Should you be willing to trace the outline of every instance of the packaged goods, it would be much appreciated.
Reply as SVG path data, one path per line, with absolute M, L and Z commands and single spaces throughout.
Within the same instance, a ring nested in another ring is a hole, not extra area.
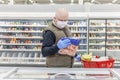
M 72 56 L 74 56 L 78 48 L 79 42 L 80 44 L 80 40 L 78 39 L 66 37 L 67 38 L 62 38 L 62 40 L 67 39 L 69 39 L 71 43 L 71 45 L 66 48 L 59 50 L 59 53 L 62 54 Z

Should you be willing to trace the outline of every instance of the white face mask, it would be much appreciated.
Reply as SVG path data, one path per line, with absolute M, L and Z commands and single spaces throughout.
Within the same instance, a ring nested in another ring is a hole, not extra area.
M 67 25 L 67 21 L 57 21 L 57 27 L 61 29 L 62 29 Z

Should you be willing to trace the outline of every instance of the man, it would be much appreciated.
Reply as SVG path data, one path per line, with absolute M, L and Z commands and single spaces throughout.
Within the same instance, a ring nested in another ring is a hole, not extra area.
M 74 59 L 73 61 L 73 56 L 75 56 L 68 53 L 66 54 L 59 53 L 60 50 L 66 48 L 70 45 L 71 45 L 71 43 L 69 39 L 61 40 L 61 38 L 66 37 L 71 37 L 71 34 L 69 29 L 67 25 L 68 17 L 69 15 L 67 10 L 63 8 L 61 8 L 57 10 L 55 16 L 51 25 L 50 25 L 46 28 L 45 29 L 43 32 L 43 41 L 42 50 L 42 54 L 45 58 L 46 56 L 46 63 L 47 67 L 72 67 Z

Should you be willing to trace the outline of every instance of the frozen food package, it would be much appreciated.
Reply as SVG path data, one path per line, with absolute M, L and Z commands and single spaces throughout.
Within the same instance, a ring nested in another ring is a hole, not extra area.
M 62 40 L 67 39 L 69 39 L 71 43 L 71 45 L 66 48 L 59 50 L 59 53 L 65 55 L 74 56 L 78 48 L 79 42 L 80 44 L 80 39 L 75 38 L 65 37 L 66 38 L 62 38 Z
M 62 40 L 69 39 L 71 43 L 72 44 L 76 46 L 78 46 L 80 42 L 80 39 L 79 39 L 75 37 L 66 37 L 62 38 Z

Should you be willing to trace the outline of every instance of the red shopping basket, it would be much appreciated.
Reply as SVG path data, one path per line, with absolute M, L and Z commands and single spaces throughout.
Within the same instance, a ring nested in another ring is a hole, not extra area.
M 82 60 L 83 64 L 83 67 L 86 68 L 113 68 L 114 66 L 114 61 L 116 60 L 113 59 L 109 59 L 111 60 L 101 61 L 86 61 Z

